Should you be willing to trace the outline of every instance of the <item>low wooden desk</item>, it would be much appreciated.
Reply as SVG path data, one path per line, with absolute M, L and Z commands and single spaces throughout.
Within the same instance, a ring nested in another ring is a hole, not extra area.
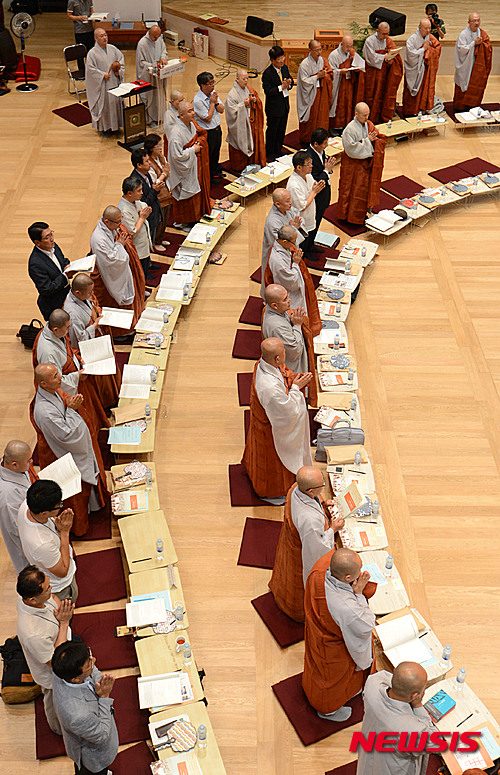
M 156 542 L 158 538 L 162 539 L 164 549 L 163 553 L 165 565 L 177 562 L 177 554 L 174 547 L 166 519 L 163 511 L 150 511 L 120 518 L 118 525 L 130 573 L 155 569 L 159 564 L 156 558 Z
M 159 371 L 165 371 L 167 365 L 171 343 L 171 335 L 170 333 L 166 335 L 165 346 L 161 348 L 160 355 L 155 354 L 154 348 L 146 347 L 132 347 L 128 363 L 132 365 L 147 365 L 153 363 L 157 366 Z
M 182 244 L 182 248 L 183 247 L 193 248 L 198 250 L 209 251 L 213 250 L 217 244 L 224 234 L 225 226 L 220 224 L 216 226 L 216 231 L 212 237 L 209 243 L 200 244 L 189 241 L 188 236 Z M 202 224 L 206 226 L 209 225 L 214 226 L 214 224 Z M 200 264 L 201 266 L 201 259 Z
M 181 670 L 189 675 L 194 698 L 175 706 L 179 708 L 204 698 L 204 692 L 201 685 L 193 652 L 192 653 L 192 664 L 186 668 L 183 663 L 183 654 L 175 651 L 175 639 L 180 634 L 177 630 L 170 633 L 136 641 L 135 645 L 141 676 L 144 677 Z M 183 631 L 182 635 L 186 635 L 186 631 Z
M 101 27 L 106 30 L 108 37 L 108 42 L 115 44 L 119 47 L 125 43 L 131 43 L 136 45 L 139 41 L 147 32 L 146 25 L 140 21 L 133 21 L 134 25 L 132 29 L 122 29 L 119 27 L 113 27 L 111 21 L 105 21 L 101 22 L 94 22 L 94 29 L 97 27 Z
M 149 397 L 146 399 L 124 398 L 120 398 L 118 402 L 118 407 L 128 406 L 140 401 L 146 400 L 149 403 L 152 410 L 157 410 L 160 404 L 164 378 L 164 371 L 159 369 L 157 373 L 156 391 L 150 390 Z M 156 360 L 160 357 L 149 352 L 149 358 L 145 359 L 146 361 L 145 365 L 157 366 Z
M 197 728 L 202 724 L 206 727 L 207 733 L 207 745 L 205 749 L 199 749 L 197 745 L 192 751 L 196 756 L 203 775 L 227 775 L 223 762 L 215 737 L 207 708 L 203 702 L 190 703 L 184 712 L 183 708 L 179 708 L 178 716 L 180 711 L 188 716 L 190 722 Z M 167 721 L 176 717 L 176 714 L 171 710 L 167 710 L 154 714 L 150 717 L 150 723 L 160 721 Z M 159 760 L 165 760 L 177 755 L 169 748 L 165 748 L 158 751 Z
M 152 489 L 148 491 L 148 511 L 155 511 L 160 509 L 155 463 L 148 463 L 148 468 L 151 469 L 153 478 Z M 119 477 L 123 472 L 123 468 L 125 464 L 120 465 L 111 466 L 111 473 L 113 477 Z M 125 489 L 129 490 L 146 491 L 146 485 L 142 484 L 134 487 L 133 484 Z M 120 492 L 120 490 L 113 488 L 113 492 Z M 123 516 L 127 515 L 125 512 Z
M 394 564 L 391 577 L 387 579 L 388 583 L 378 587 L 376 593 L 368 602 L 371 609 L 377 615 L 387 614 L 409 605 L 409 599 L 403 583 L 395 565 Z M 373 562 L 378 566 L 383 574 L 388 553 L 386 550 L 365 551 L 362 557 L 363 563 L 363 567 Z
M 156 567 L 155 569 L 136 572 L 129 575 L 129 583 L 131 595 L 144 595 L 151 592 L 158 592 L 167 589 L 169 590 L 174 608 L 176 602 L 180 602 L 183 606 L 184 616 L 182 627 L 178 627 L 178 631 L 188 628 L 189 624 L 188 614 L 184 598 L 178 567 L 173 565 L 176 587 L 169 588 L 167 566 L 164 567 Z M 138 637 L 146 637 L 154 634 L 151 628 L 141 629 L 138 633 Z
M 234 223 L 241 215 L 244 211 L 244 207 L 240 205 L 233 211 L 226 211 L 220 210 L 219 212 L 224 215 L 224 220 L 218 222 L 221 227 L 225 227 L 226 229 Z M 200 222 L 205 222 L 203 216 Z
M 141 441 L 139 445 L 112 444 L 111 447 L 111 452 L 119 456 L 122 455 L 132 455 L 140 458 L 153 452 L 154 448 L 156 425 L 156 411 L 152 409 L 151 416 L 151 421 L 148 425 L 147 429 L 141 435 Z M 132 403 L 133 399 L 127 399 L 128 403 Z M 124 405 L 119 402 L 119 406 Z

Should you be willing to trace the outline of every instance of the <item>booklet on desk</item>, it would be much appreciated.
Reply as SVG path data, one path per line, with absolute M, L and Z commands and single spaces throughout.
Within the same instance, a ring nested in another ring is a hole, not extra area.
M 151 366 L 145 365 L 125 364 L 123 370 L 122 379 L 122 383 L 119 396 L 121 398 L 149 399 L 151 380 Z
M 419 633 L 415 619 L 411 613 L 375 626 L 375 631 L 385 653 L 392 665 L 396 668 L 402 661 L 413 661 L 422 665 L 436 663 L 436 659 L 429 648 L 419 637 Z
M 111 495 L 111 509 L 113 513 L 118 515 L 143 512 L 148 510 L 148 493 L 144 490 L 134 490 L 130 491 L 122 491 Z
M 424 707 L 435 722 L 439 721 L 456 706 L 455 700 L 443 690 L 441 689 L 423 705 Z
M 163 321 L 164 315 L 163 310 L 153 307 L 146 307 L 142 313 L 136 325 L 135 330 L 139 332 L 144 332 L 161 333 L 164 324 Z
M 148 598 L 138 601 L 130 602 L 126 603 L 126 621 L 127 627 L 141 627 L 159 623 L 165 621 L 166 617 L 166 608 L 164 598 Z
M 139 426 L 131 426 L 122 425 L 118 426 L 109 427 L 108 442 L 109 445 L 139 445 L 141 442 L 141 430 Z
M 366 219 L 365 224 L 377 230 L 378 231 L 385 232 L 391 229 L 398 221 L 402 221 L 404 219 L 392 210 L 383 210 L 378 213 Z
M 202 771 L 196 755 L 193 751 L 170 757 L 160 761 L 153 762 L 150 764 L 152 775 L 202 775 Z
M 83 372 L 86 374 L 101 375 L 107 375 L 116 374 L 117 367 L 109 334 L 87 340 L 83 340 L 79 343 L 80 351 L 84 364 Z
M 334 248 L 338 243 L 340 239 L 337 235 L 320 231 L 318 231 L 314 240 L 316 244 L 322 245 L 330 248 Z
M 75 463 L 71 453 L 68 453 L 39 471 L 39 479 L 56 481 L 62 489 L 62 499 L 64 500 L 76 494 L 80 493 L 82 489 L 81 482 L 81 474 Z

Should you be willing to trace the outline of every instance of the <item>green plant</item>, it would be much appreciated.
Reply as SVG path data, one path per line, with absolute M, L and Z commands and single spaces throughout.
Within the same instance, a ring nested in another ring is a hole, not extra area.
M 357 22 L 353 21 L 349 25 L 350 31 L 353 38 L 353 45 L 357 53 L 361 55 L 364 44 L 366 40 L 374 31 L 368 26 L 362 27 Z

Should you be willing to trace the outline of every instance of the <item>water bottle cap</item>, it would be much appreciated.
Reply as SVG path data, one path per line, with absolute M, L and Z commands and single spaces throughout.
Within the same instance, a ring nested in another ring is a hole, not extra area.
M 387 560 L 392 560 L 393 558 L 394 557 L 390 554 L 387 556 Z
M 451 649 L 451 647 L 448 643 L 445 647 L 447 649 Z

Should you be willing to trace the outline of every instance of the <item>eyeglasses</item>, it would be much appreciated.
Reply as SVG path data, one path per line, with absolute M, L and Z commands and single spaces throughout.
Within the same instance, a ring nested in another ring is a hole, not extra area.
M 117 221 L 110 219 L 105 219 L 107 222 L 119 225 L 122 222 L 121 219 Z
M 54 232 L 52 229 L 48 234 L 44 236 L 42 234 L 41 239 L 41 241 L 49 239 L 54 236 Z
M 322 484 L 317 486 L 308 488 L 308 492 L 309 491 L 317 489 L 322 489 L 326 484 L 324 480 L 323 480 Z

